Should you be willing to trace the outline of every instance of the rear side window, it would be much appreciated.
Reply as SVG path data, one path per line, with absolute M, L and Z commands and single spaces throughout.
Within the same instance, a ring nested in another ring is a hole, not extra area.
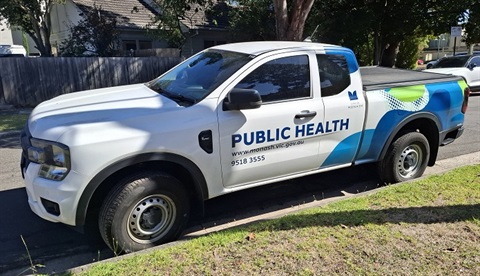
M 474 64 L 477 66 L 475 67 L 480 67 L 480 56 L 476 57 L 473 57 L 470 62 L 470 64 Z
M 301 98 L 310 97 L 310 78 L 309 61 L 307 55 L 298 55 L 300 56 L 295 56 L 276 59 L 263 64 L 252 72 L 236 85 L 236 88 L 252 89 L 257 90 L 260 94 L 263 102 L 269 102 L 287 100 Z
M 338 94 L 344 90 L 349 86 L 351 82 L 348 65 L 346 58 L 342 55 L 333 55 L 317 54 L 317 62 L 319 70 L 321 85 L 321 92 L 323 97 L 330 96 Z

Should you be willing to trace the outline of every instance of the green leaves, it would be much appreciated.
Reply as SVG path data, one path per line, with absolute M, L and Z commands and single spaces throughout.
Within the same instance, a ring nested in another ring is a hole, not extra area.
M 6 19 L 10 25 L 19 27 L 32 38 L 36 45 L 42 56 L 51 56 L 52 54 L 50 41 L 51 27 L 51 21 L 50 19 L 51 9 L 54 4 L 63 4 L 66 0 L 0 0 L 0 18 Z
M 88 12 L 84 13 L 84 18 L 76 25 L 71 27 L 69 38 L 63 41 L 60 47 L 60 54 L 63 56 L 98 56 L 107 57 L 116 55 L 116 48 L 118 41 L 119 32 L 117 28 L 117 20 L 115 16 L 112 16 L 102 10 L 101 7 L 94 5 Z
M 170 47 L 181 48 L 185 43 L 188 37 L 194 35 L 194 32 L 190 33 L 190 30 L 195 29 L 195 21 L 204 13 L 208 6 L 212 5 L 212 1 L 208 0 L 153 0 L 154 4 L 160 12 L 150 27 L 155 26 L 158 28 L 150 30 L 152 34 L 167 41 Z
M 465 33 L 466 33 L 464 38 L 467 45 L 471 45 L 476 43 L 480 43 L 480 2 L 478 1 L 473 1 L 473 2 L 469 9 L 467 14 L 468 16 L 468 22 L 464 24 Z
M 395 48 L 412 37 L 425 37 L 429 35 L 449 32 L 451 26 L 455 26 L 465 18 L 468 9 L 473 10 L 479 0 L 460 0 L 456 1 L 444 0 L 371 0 L 351 1 L 324 0 L 315 2 L 312 15 L 309 19 L 308 28 L 312 31 L 318 24 L 320 41 L 329 43 L 340 44 L 353 49 L 360 58 L 362 65 L 380 64 L 389 66 L 393 65 L 395 58 Z M 471 27 L 480 25 L 474 23 Z M 474 15 L 476 11 L 470 13 Z

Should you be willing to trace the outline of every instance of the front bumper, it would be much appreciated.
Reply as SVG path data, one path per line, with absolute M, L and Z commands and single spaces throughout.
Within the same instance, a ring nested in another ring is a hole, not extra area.
M 55 181 L 42 178 L 38 176 L 41 165 L 29 161 L 27 151 L 30 146 L 30 140 L 31 136 L 26 127 L 20 136 L 22 149 L 21 166 L 21 170 L 26 188 L 28 198 L 28 202 L 32 211 L 41 218 L 53 222 L 59 222 L 75 226 L 76 208 L 79 198 L 79 187 L 81 187 L 82 180 L 81 176 L 72 171 L 67 176 L 63 181 Z
M 28 202 L 32 211 L 40 217 L 46 220 L 54 222 L 59 222 L 74 226 L 75 226 L 76 208 L 78 201 L 78 189 L 75 188 L 76 185 L 74 181 L 71 181 L 74 173 L 70 172 L 66 179 L 62 181 L 54 181 L 45 179 L 38 177 L 38 172 L 41 166 L 31 162 L 24 171 L 26 189 L 28 198 Z M 46 203 L 47 201 L 58 205 L 58 213 L 52 211 Z

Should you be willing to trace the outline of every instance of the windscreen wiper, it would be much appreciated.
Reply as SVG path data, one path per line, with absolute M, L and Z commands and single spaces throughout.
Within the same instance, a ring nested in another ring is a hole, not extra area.
M 179 104 L 184 103 L 188 103 L 191 105 L 195 104 L 196 102 L 196 100 L 188 97 L 183 96 L 183 95 L 171 93 L 167 91 L 160 88 L 153 89 L 156 91 L 156 92 L 168 98 L 173 100 Z

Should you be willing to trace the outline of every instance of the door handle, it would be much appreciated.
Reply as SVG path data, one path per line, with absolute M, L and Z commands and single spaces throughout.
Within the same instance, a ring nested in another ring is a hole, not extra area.
M 300 113 L 295 115 L 295 119 L 299 119 L 315 117 L 317 113 L 318 112 L 305 110 Z

